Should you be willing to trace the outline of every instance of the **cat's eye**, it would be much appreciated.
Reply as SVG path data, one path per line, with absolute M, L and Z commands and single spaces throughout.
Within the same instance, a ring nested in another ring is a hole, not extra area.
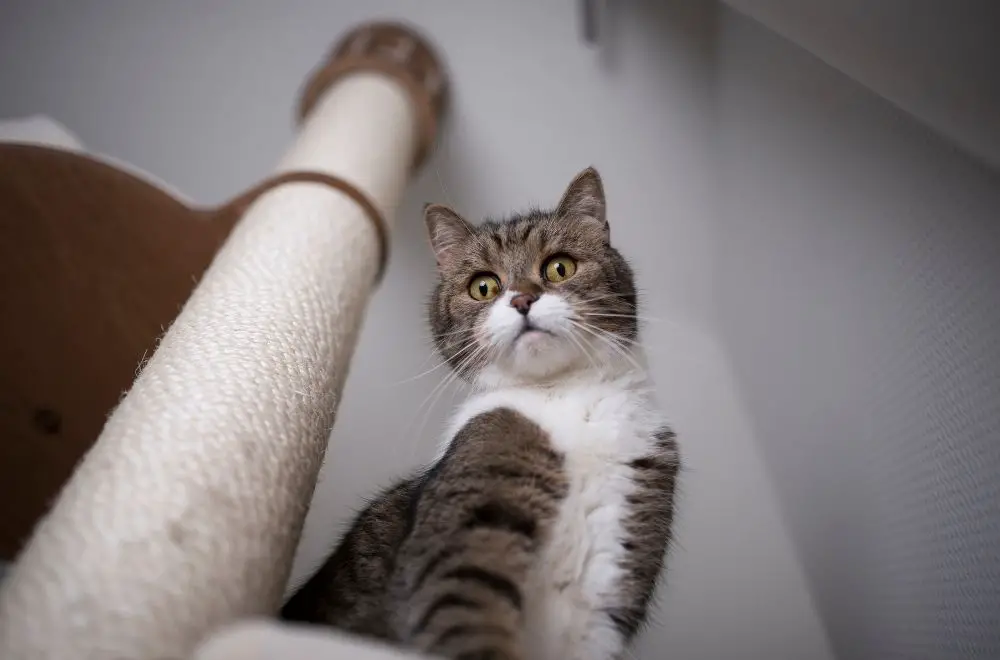
M 489 274 L 479 274 L 470 281 L 469 292 L 472 298 L 479 301 L 487 301 L 493 299 L 499 294 L 501 286 L 499 279 L 495 275 Z
M 562 282 L 570 278 L 576 273 L 577 265 L 573 259 L 565 255 L 557 255 L 546 262 L 543 268 L 543 272 L 546 279 L 551 282 L 556 283 Z

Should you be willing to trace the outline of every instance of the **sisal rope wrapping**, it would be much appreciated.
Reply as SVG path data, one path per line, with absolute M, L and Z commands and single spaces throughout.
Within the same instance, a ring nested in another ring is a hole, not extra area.
M 379 236 L 369 217 L 348 195 L 318 183 L 289 183 L 264 194 L 249 208 L 134 384 L 32 538 L 0 593 L 0 656 L 6 660 L 126 658 L 133 660 L 187 657 L 201 639 L 220 626 L 243 617 L 270 614 L 278 607 L 380 258 Z M 352 182 L 390 219 L 396 207 L 416 148 L 416 118 L 411 102 L 397 82 L 374 74 L 356 74 L 337 83 L 310 114 L 297 141 L 280 164 L 279 171 L 314 169 Z

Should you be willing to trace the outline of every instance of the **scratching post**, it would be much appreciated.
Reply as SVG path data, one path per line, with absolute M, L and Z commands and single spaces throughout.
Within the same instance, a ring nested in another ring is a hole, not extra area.
M 279 605 L 366 305 L 386 261 L 391 220 L 411 170 L 430 152 L 443 104 L 445 83 L 440 65 L 425 42 L 404 27 L 378 24 L 363 27 L 348 35 L 308 83 L 301 105 L 302 127 L 274 177 L 228 207 L 243 213 L 186 304 L 29 541 L 0 594 L 0 656 L 8 660 L 58 658 L 183 658 L 214 629 L 243 617 L 272 614 Z

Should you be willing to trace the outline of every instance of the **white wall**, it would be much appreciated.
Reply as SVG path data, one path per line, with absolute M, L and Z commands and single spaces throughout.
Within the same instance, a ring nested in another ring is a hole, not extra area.
M 1000 174 L 851 79 L 739 14 L 726 10 L 720 14 L 715 176 L 718 324 L 754 429 L 808 574 L 812 591 L 839 657 L 854 660 L 1000 658 L 1000 314 Z M 969 123 L 962 129 L 967 136 L 981 128 L 988 144 L 994 127 Z M 940 5 L 942 26 L 955 19 Z
M 641 646 L 639 657 L 716 660 L 729 657 L 801 660 L 830 658 L 828 645 L 751 432 L 750 418 L 713 328 L 715 259 L 712 176 L 716 5 L 695 0 L 621 3 L 612 17 L 608 52 L 592 52 L 580 42 L 574 2 L 449 2 L 243 1 L 135 3 L 124 0 L 27 0 L 0 4 L 0 116 L 45 111 L 77 132 L 87 145 L 147 168 L 203 202 L 223 200 L 266 174 L 290 139 L 292 110 L 299 84 L 338 33 L 373 15 L 408 18 L 426 28 L 448 57 L 456 94 L 443 143 L 401 207 L 390 270 L 371 305 L 296 573 L 315 562 L 365 495 L 428 456 L 452 397 L 450 392 L 426 413 L 425 398 L 443 374 L 408 380 L 433 365 L 421 311 L 434 274 L 418 218 L 423 201 L 444 200 L 473 215 L 554 201 L 571 175 L 592 162 L 606 175 L 614 240 L 635 265 L 645 294 L 646 340 L 665 406 L 675 421 L 686 463 L 675 547 L 661 607 Z

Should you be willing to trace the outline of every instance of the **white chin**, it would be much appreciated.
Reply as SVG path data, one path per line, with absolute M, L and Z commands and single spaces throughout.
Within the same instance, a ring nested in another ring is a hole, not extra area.
M 540 330 L 531 329 L 524 332 L 515 340 L 514 349 L 515 354 L 521 353 L 536 354 L 547 348 L 551 349 L 556 342 L 556 338 L 550 333 Z
M 565 369 L 573 362 L 576 356 L 571 346 L 567 346 L 566 340 L 544 331 L 530 330 L 520 335 L 515 341 L 510 351 L 510 370 L 516 374 L 535 377 L 550 375 Z

